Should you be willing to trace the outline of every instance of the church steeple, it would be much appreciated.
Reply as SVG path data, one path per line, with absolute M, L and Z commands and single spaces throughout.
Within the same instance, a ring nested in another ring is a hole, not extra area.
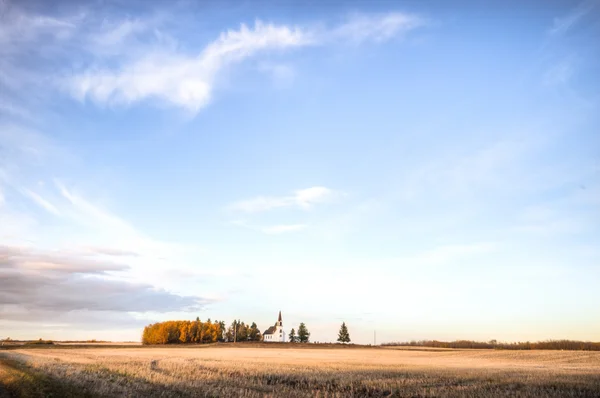
M 282 326 L 282 318 L 281 311 L 279 311 L 279 314 L 277 324 L 278 326 Z

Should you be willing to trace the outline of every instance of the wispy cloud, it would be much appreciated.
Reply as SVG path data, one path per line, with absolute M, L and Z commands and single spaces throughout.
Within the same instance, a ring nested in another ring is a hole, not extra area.
M 497 244 L 490 242 L 475 242 L 477 243 L 463 244 L 454 244 L 438 246 L 432 249 L 408 258 L 402 259 L 402 262 L 408 264 L 417 266 L 418 265 L 430 266 L 447 264 L 466 257 L 492 252 L 497 246 Z
M 25 195 L 35 202 L 38 205 L 47 211 L 55 215 L 60 215 L 59 210 L 55 206 L 45 199 L 41 197 L 41 196 L 30 190 L 24 188 L 20 191 Z
M 52 39 L 56 39 L 63 40 L 68 38 L 72 35 L 76 28 L 75 20 L 66 18 L 61 18 L 45 15 L 24 12 L 22 9 L 8 1 L 2 1 L 0 4 L 0 26 L 0 53 L 4 56 L 11 56 L 20 53 L 22 49 L 20 47 L 37 41 L 42 38 L 45 40 Z
M 341 193 L 325 187 L 318 186 L 308 188 L 295 191 L 292 195 L 284 196 L 261 196 L 250 199 L 244 200 L 234 203 L 229 206 L 229 210 L 250 213 L 256 213 L 278 208 L 295 207 L 304 209 L 308 209 L 316 204 L 329 202 L 340 196 Z
M 7 101 L 0 97 L 0 115 L 4 114 L 9 116 L 18 117 L 22 119 L 31 119 L 32 117 L 30 112 L 24 108 L 14 104 L 12 101 Z
M 286 233 L 302 231 L 309 226 L 306 224 L 283 224 L 279 225 L 263 226 L 250 224 L 244 221 L 235 221 L 231 224 L 238 226 L 269 235 L 277 235 Z
M 558 62 L 550 67 L 543 76 L 542 81 L 544 85 L 551 87 L 557 87 L 566 85 L 569 81 L 573 75 L 575 71 L 575 63 L 573 57 L 568 57 Z
M 86 249 L 91 253 L 99 254 L 109 256 L 137 256 L 140 254 L 131 250 L 125 250 L 117 248 L 112 247 L 92 246 L 88 246 Z
M 93 48 L 95 52 L 100 48 L 112 49 L 119 48 L 121 44 L 125 43 L 133 36 L 147 31 L 150 27 L 149 23 L 139 18 L 133 19 L 127 19 L 114 22 L 105 21 L 102 23 L 100 31 L 92 34 L 89 40 L 98 47 Z
M 261 231 L 267 234 L 280 234 L 290 232 L 299 231 L 304 229 L 308 226 L 305 224 L 293 224 L 289 225 L 278 225 L 263 227 Z
M 566 15 L 554 19 L 553 25 L 549 32 L 550 35 L 555 36 L 563 35 L 573 28 L 587 15 L 595 8 L 598 6 L 599 2 L 596 0 L 586 0 L 581 2 Z
M 408 14 L 397 12 L 373 15 L 365 14 L 354 14 L 350 16 L 346 22 L 335 28 L 330 33 L 333 38 L 344 40 L 349 40 L 355 43 L 361 43 L 367 41 L 382 42 L 398 36 L 409 31 L 426 24 L 425 20 L 415 15 Z
M 89 201 L 81 195 L 66 187 L 61 181 L 55 180 L 55 184 L 59 192 L 71 205 L 70 210 L 64 212 L 76 222 L 85 227 L 95 230 L 97 238 L 103 242 L 110 243 L 110 246 L 104 245 L 102 246 L 105 253 L 111 250 L 115 252 L 132 252 L 143 254 L 146 259 L 150 258 L 154 259 L 168 257 L 182 247 L 178 245 L 156 240 L 146 236 L 129 223 L 118 216 Z
M 3 124 L 0 128 L 0 186 L 5 202 L 0 208 L 0 242 L 15 244 L 29 243 L 36 247 L 80 247 L 81 255 L 126 258 L 129 268 L 124 276 L 158 286 L 162 286 L 158 272 L 166 267 L 185 265 L 189 255 L 193 256 L 200 250 L 195 247 L 166 241 L 149 236 L 96 200 L 81 190 L 81 186 L 65 175 L 68 184 L 54 178 L 59 170 L 66 170 L 64 166 L 71 163 L 71 153 L 38 132 Z M 53 216 L 60 216 L 50 222 L 45 222 L 30 206 L 24 206 L 28 200 Z M 60 226 L 60 233 L 56 233 L 56 225 Z
M 147 100 L 180 108 L 195 114 L 210 103 L 219 78 L 227 68 L 263 53 L 311 46 L 332 45 L 347 42 L 355 43 L 382 42 L 424 25 L 425 21 L 419 16 L 397 12 L 374 14 L 353 14 L 340 24 L 328 24 L 324 21 L 315 21 L 303 26 L 295 26 L 257 20 L 253 25 L 241 24 L 239 28 L 226 30 L 202 48 L 187 48 L 178 45 L 178 39 L 169 35 L 170 30 L 164 25 L 177 19 L 175 15 L 141 15 L 119 19 L 111 15 L 97 15 L 91 10 L 74 15 L 44 15 L 27 11 L 16 4 L 4 2 L 0 25 L 1 83 L 15 91 L 22 90 L 24 84 L 58 88 L 80 101 L 90 100 L 94 103 L 105 106 L 125 106 Z M 276 80 L 274 84 L 289 84 L 294 73 L 292 67 L 265 63 Z M 31 54 L 39 53 L 56 61 L 64 60 L 65 68 L 50 71 L 41 69 L 47 62 L 31 62 Z M 23 69 L 21 59 L 29 59 L 28 68 Z M 39 84 L 42 76 L 45 84 Z M 21 87 L 14 86 L 16 80 Z
M 310 41 L 310 37 L 300 29 L 283 25 L 267 24 L 257 21 L 252 28 L 242 24 L 239 30 L 230 30 L 224 33 L 216 40 L 208 45 L 198 55 L 187 55 L 179 53 L 158 52 L 152 53 L 130 64 L 123 65 L 117 69 L 90 70 L 66 80 L 66 88 L 79 100 L 90 98 L 98 103 L 119 104 L 127 104 L 146 99 L 158 99 L 181 107 L 195 113 L 210 102 L 217 75 L 222 69 L 252 56 L 261 51 L 276 50 L 307 45 Z
M 151 48 L 132 62 L 127 61 L 115 68 L 90 68 L 65 80 L 63 87 L 81 102 L 88 98 L 99 104 L 118 104 L 125 105 L 148 99 L 155 99 L 184 109 L 194 114 L 207 105 L 211 100 L 218 76 L 226 68 L 263 52 L 348 41 L 359 43 L 369 41 L 379 42 L 387 40 L 424 24 L 423 20 L 415 16 L 399 13 L 375 15 L 354 14 L 344 24 L 323 30 L 315 30 L 311 28 L 267 23 L 257 20 L 252 28 L 242 23 L 239 29 L 223 32 L 218 39 L 208 44 L 200 53 L 192 54 L 161 47 Z M 137 32 L 147 30 L 149 24 L 139 20 L 126 20 L 110 31 L 95 35 L 95 42 L 109 48 Z M 293 75 L 289 66 L 270 67 L 278 83 L 288 81 Z

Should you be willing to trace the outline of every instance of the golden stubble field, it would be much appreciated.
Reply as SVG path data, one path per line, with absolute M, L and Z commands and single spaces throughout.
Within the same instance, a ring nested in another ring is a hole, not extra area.
M 600 397 L 600 352 L 566 351 L 437 350 L 419 350 L 384 348 L 287 348 L 237 345 L 165 347 L 66 347 L 22 348 L 0 351 L 0 378 L 9 392 L 25 391 L 32 396 L 46 396 L 48 391 L 61 396 L 124 396 L 295 397 L 386 397 L 390 396 L 407 397 L 423 396 L 494 397 Z

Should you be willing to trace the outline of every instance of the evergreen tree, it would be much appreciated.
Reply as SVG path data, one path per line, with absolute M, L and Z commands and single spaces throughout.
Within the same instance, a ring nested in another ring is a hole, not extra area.
M 231 324 L 226 334 L 227 336 L 227 340 L 230 342 L 236 342 L 237 340 L 237 335 L 236 330 L 238 326 L 238 324 L 237 320 L 234 320 Z
M 220 321 L 219 324 L 219 332 L 218 341 L 220 342 L 229 341 L 226 334 L 227 334 L 227 329 L 224 321 Z
M 309 342 L 310 333 L 308 331 L 304 323 L 300 323 L 298 330 L 298 341 L 302 343 L 305 343 Z
M 350 338 L 347 327 L 345 324 L 345 322 L 343 322 L 340 328 L 337 341 L 341 343 L 348 343 L 351 341 Z
M 247 336 L 248 329 L 244 322 L 242 322 L 238 320 L 237 333 L 237 340 L 238 342 L 243 341 L 247 341 L 248 339 L 248 334 Z
M 253 322 L 249 328 L 248 331 L 248 339 L 251 341 L 260 341 L 260 331 L 257 326 L 255 322 Z
M 292 344 L 293 343 L 297 342 L 298 339 L 295 333 L 295 329 L 293 327 L 289 333 L 289 340 Z

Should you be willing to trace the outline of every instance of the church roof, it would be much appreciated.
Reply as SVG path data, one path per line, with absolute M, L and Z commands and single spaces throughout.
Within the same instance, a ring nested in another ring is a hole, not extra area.
M 263 334 L 263 335 L 267 335 L 274 334 L 276 330 L 276 326 L 272 326 L 268 328 Z

